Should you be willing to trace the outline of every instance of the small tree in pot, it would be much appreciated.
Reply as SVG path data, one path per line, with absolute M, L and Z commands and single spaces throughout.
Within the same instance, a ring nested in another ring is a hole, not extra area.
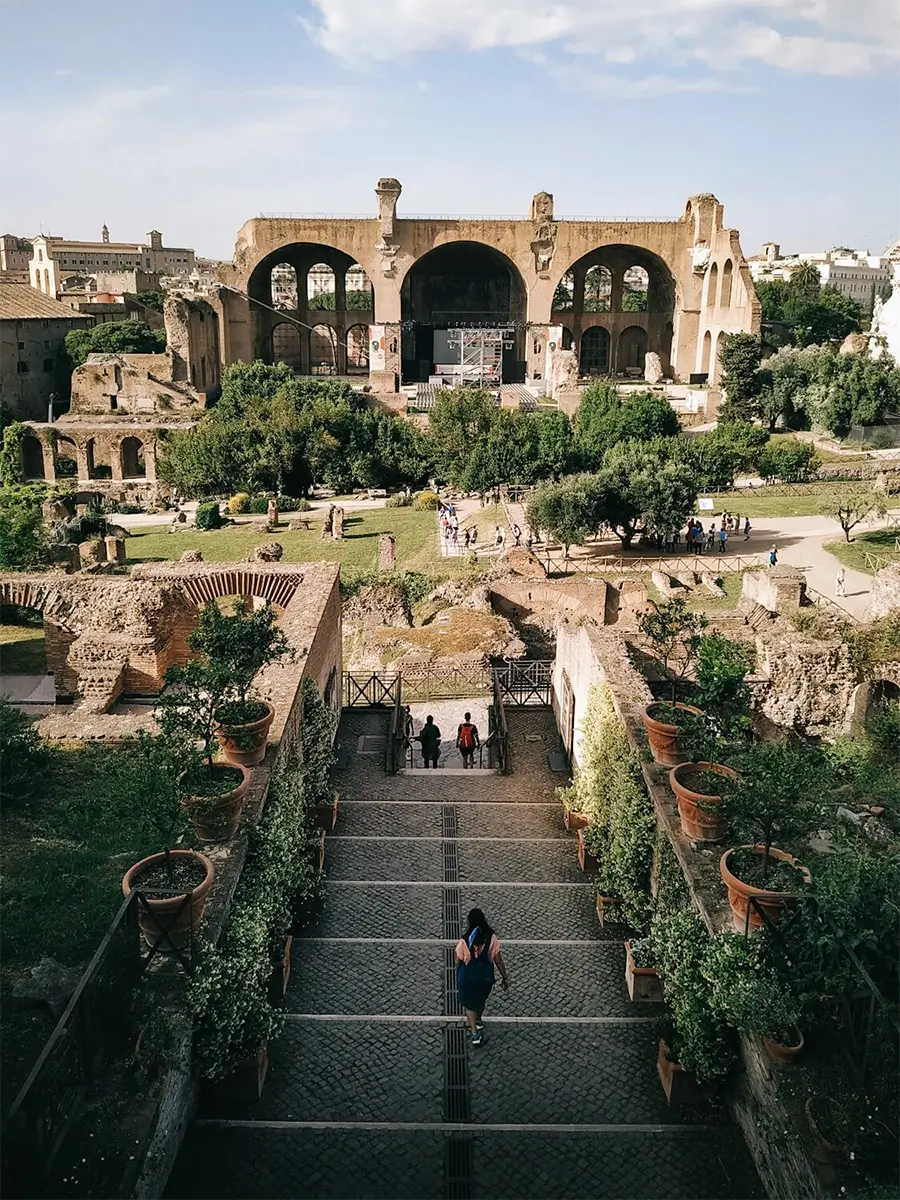
M 717 634 L 710 634 L 700 638 L 697 652 L 696 679 L 698 687 L 697 698 L 699 706 L 714 721 L 721 736 L 727 738 L 745 737 L 749 730 L 750 689 L 746 682 L 746 675 L 753 665 L 754 653 L 752 647 Z
M 803 1049 L 804 1040 L 798 1026 L 800 1003 L 781 980 L 767 954 L 768 946 L 764 933 L 746 937 L 730 931 L 713 939 L 700 971 L 710 986 L 710 1001 L 713 1008 L 729 1026 L 742 1032 L 762 1035 L 769 1056 L 773 1061 L 784 1064 L 796 1058 Z
M 652 608 L 638 616 L 639 628 L 665 667 L 671 684 L 671 702 L 656 702 L 646 706 L 642 714 L 654 759 L 658 762 L 671 767 L 685 761 L 678 739 L 680 725 L 686 716 L 700 713 L 699 708 L 677 703 L 678 687 L 687 675 L 697 655 L 707 621 L 703 614 L 691 612 L 683 599 L 677 597 L 661 604 L 652 603 Z

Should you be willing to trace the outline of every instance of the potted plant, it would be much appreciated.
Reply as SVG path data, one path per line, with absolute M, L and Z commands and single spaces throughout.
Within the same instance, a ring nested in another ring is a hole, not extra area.
M 178 781 L 181 770 L 180 744 L 165 735 L 151 735 L 141 730 L 138 737 L 135 763 L 141 768 L 140 804 L 142 812 L 158 836 L 163 849 L 137 862 L 126 873 L 121 884 L 126 898 L 134 892 L 152 891 L 154 895 L 143 895 L 139 901 L 138 920 L 143 938 L 151 948 L 163 953 L 173 953 L 188 945 L 202 918 L 205 902 L 213 881 L 214 867 L 208 857 L 194 850 L 174 848 L 184 830 L 185 818 Z
M 703 614 L 691 612 L 682 598 L 676 598 L 660 604 L 653 602 L 651 609 L 637 616 L 639 628 L 665 666 L 671 685 L 671 700 L 655 701 L 643 708 L 642 717 L 655 762 L 671 767 L 685 761 L 687 756 L 679 742 L 679 732 L 686 716 L 699 717 L 701 709 L 678 702 L 678 685 L 686 676 L 697 654 L 707 620 Z
M 165 689 L 158 699 L 155 708 L 157 722 L 165 735 L 178 742 L 182 749 L 182 768 L 178 780 L 184 806 L 200 841 L 223 841 L 229 839 L 236 830 L 250 781 L 249 771 L 242 765 L 214 762 L 217 747 L 215 713 L 229 685 L 224 668 L 214 663 L 197 659 L 168 669 L 165 676 Z
M 624 944 L 626 955 L 625 978 L 629 996 L 632 1001 L 662 1001 L 663 997 L 661 981 L 653 963 L 653 954 L 650 939 L 645 937 L 632 941 L 626 940 Z
M 746 676 L 753 664 L 754 651 L 752 647 L 717 634 L 701 636 L 696 657 L 697 704 L 714 723 L 720 735 L 728 740 L 746 736 L 750 729 L 750 690 L 746 682 Z
M 214 713 L 216 734 L 227 762 L 243 766 L 257 765 L 265 757 L 268 732 L 274 718 L 274 708 L 253 690 L 253 681 L 261 669 L 277 661 L 291 659 L 294 653 L 281 629 L 277 628 L 275 610 L 268 604 L 252 612 L 243 599 L 235 603 L 233 616 L 224 614 L 213 600 L 201 610 L 198 625 L 188 640 L 189 646 L 206 662 L 220 669 L 225 685 Z
M 771 924 L 778 921 L 784 907 L 801 888 L 811 882 L 809 872 L 788 852 L 774 845 L 775 839 L 785 839 L 807 833 L 813 821 L 811 796 L 821 787 L 823 769 L 821 755 L 806 748 L 796 747 L 786 742 L 767 742 L 748 747 L 738 763 L 740 773 L 732 777 L 723 777 L 721 810 L 739 839 L 748 838 L 750 842 L 726 851 L 720 859 L 721 876 L 726 886 L 735 929 L 760 928 L 764 923 L 756 904 Z
M 682 830 L 692 842 L 716 842 L 725 836 L 726 822 L 721 810 L 720 777 L 735 778 L 735 772 L 730 768 L 721 764 L 707 761 L 681 763 L 669 771 L 670 786 L 676 797 Z
M 602 852 L 603 846 L 605 840 L 601 831 L 591 827 L 578 829 L 577 840 L 577 849 L 579 866 L 583 872 L 595 875 L 599 868 L 599 856 Z
M 728 1025 L 744 1033 L 760 1035 L 768 1056 L 774 1063 L 787 1064 L 795 1061 L 803 1051 L 804 1041 L 798 1025 L 800 1006 L 769 960 L 767 939 L 763 933 L 746 937 L 730 931 L 713 939 L 700 971 L 710 986 L 710 1002 Z

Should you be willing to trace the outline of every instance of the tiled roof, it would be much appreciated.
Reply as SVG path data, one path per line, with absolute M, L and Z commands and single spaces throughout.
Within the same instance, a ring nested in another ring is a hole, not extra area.
M 70 307 L 62 303 L 27 284 L 0 283 L 0 320 L 47 319 L 87 319 Z

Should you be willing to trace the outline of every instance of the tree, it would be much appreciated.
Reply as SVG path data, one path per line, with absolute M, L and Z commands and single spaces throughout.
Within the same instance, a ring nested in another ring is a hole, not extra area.
M 832 286 L 821 287 L 818 267 L 810 263 L 797 268 L 789 281 L 769 281 L 756 286 L 762 309 L 762 317 L 766 341 L 779 346 L 792 344 L 798 347 L 841 342 L 849 333 L 860 331 L 865 314 L 862 306 L 855 300 L 844 295 Z
M 536 530 L 544 530 L 563 544 L 566 558 L 572 545 L 581 544 L 589 533 L 596 531 L 600 524 L 602 508 L 602 495 L 595 476 L 582 475 L 569 477 L 559 482 L 541 484 L 529 498 L 526 509 L 529 525 Z
M 887 498 L 883 492 L 871 485 L 862 484 L 847 491 L 841 491 L 832 499 L 827 499 L 823 505 L 823 514 L 839 522 L 844 533 L 845 539 L 849 544 L 851 530 L 869 517 L 883 517 L 887 511 Z
M 723 736 L 729 737 L 749 726 L 750 690 L 745 677 L 752 667 L 754 657 L 752 648 L 745 644 L 736 642 L 719 634 L 714 633 L 701 637 L 697 651 L 696 681 L 698 686 L 697 705 L 715 721 Z
M 603 519 L 609 522 L 624 547 L 629 547 L 640 524 L 646 529 L 668 530 L 680 527 L 694 509 L 697 495 L 697 480 L 690 467 L 681 462 L 668 460 L 667 442 L 675 439 L 657 439 L 654 443 L 620 442 L 605 453 L 598 479 L 602 493 Z
M 455 388 L 442 391 L 429 415 L 429 438 L 433 447 L 432 454 L 439 476 L 460 487 L 465 475 L 469 458 L 475 445 L 489 436 L 495 424 L 497 411 L 489 392 L 480 388 Z
M 644 290 L 636 290 L 626 289 L 623 296 L 622 306 L 622 310 L 626 312 L 640 312 L 647 311 L 648 307 L 648 293 Z
M 672 686 L 672 702 L 676 703 L 678 683 L 685 677 L 701 646 L 703 629 L 707 626 L 707 619 L 704 614 L 691 612 L 682 598 L 677 597 L 659 604 L 651 600 L 651 609 L 638 615 L 638 625 L 641 632 L 649 641 L 669 672 Z
M 659 437 L 673 437 L 680 432 L 677 416 L 666 399 L 648 390 L 631 393 L 624 399 L 620 394 L 617 386 L 612 380 L 600 380 L 584 389 L 575 421 L 576 446 L 582 467 L 587 470 L 595 470 L 605 452 L 617 443 L 625 440 L 644 441 Z
M 752 420 L 758 413 L 758 397 L 761 384 L 758 375 L 762 353 L 762 344 L 758 335 L 745 333 L 725 334 L 719 357 L 724 373 L 724 386 L 727 398 L 719 414 L 720 421 L 726 423 L 737 420 Z
M 676 414 L 666 398 L 648 391 L 630 393 L 618 409 L 617 436 L 616 440 L 627 440 L 646 441 L 659 437 L 674 437 L 680 433 L 680 425 Z
M 817 297 L 821 290 L 821 274 L 817 265 L 813 262 L 804 262 L 792 271 L 788 283 L 788 287 L 791 293 L 811 299 Z
M 22 442 L 29 432 L 26 426 L 22 422 L 14 421 L 5 426 L 0 449 L 0 484 L 9 486 L 23 482 L 22 458 Z
M 0 488 L 0 568 L 7 570 L 29 570 L 43 567 L 47 561 L 49 549 L 47 532 L 44 524 L 41 506 L 47 492 L 42 486 L 17 485 Z
M 65 351 L 72 370 L 82 365 L 88 355 L 93 353 L 116 354 L 138 353 L 143 354 L 162 353 L 166 347 L 166 336 L 164 330 L 151 329 L 145 322 L 134 319 L 104 322 L 88 330 L 72 330 L 65 337 Z
M 165 293 L 158 290 L 137 292 L 134 296 L 135 300 L 146 307 L 162 313 L 164 308 Z
M 801 482 L 813 476 L 819 461 L 813 445 L 792 438 L 769 444 L 760 454 L 758 460 L 758 472 L 766 480 L 776 479 L 782 482 Z

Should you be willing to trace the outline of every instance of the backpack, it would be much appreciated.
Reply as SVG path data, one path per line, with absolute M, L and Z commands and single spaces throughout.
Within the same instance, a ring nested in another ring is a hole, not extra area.
M 494 965 L 490 958 L 488 943 L 478 947 L 470 947 L 470 957 L 468 962 L 460 964 L 458 970 L 458 984 L 461 989 L 482 989 L 494 984 L 495 976 Z
M 475 748 L 475 742 L 474 725 L 465 723 L 460 726 L 459 737 L 459 744 L 461 749 L 467 750 Z

